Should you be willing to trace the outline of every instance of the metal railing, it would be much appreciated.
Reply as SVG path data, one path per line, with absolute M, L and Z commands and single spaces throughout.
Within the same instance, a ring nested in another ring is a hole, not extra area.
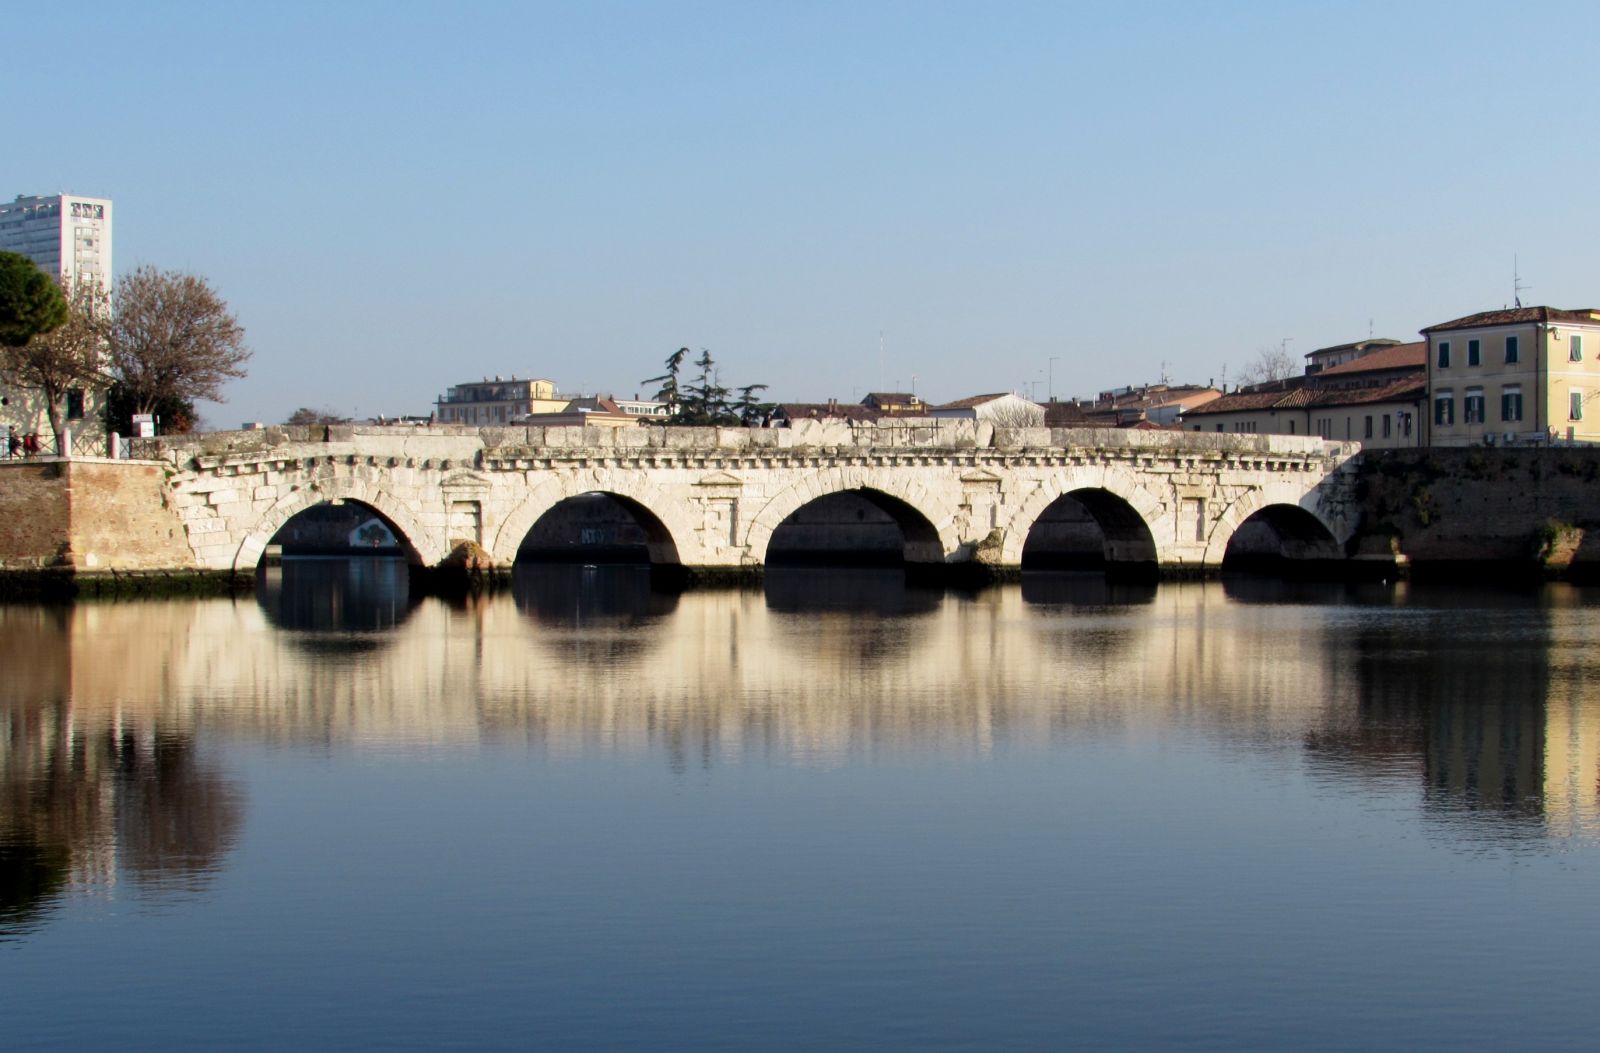
M 109 448 L 109 436 L 103 433 L 95 432 L 78 434 L 68 431 L 70 446 L 70 457 L 105 457 L 116 456 Z

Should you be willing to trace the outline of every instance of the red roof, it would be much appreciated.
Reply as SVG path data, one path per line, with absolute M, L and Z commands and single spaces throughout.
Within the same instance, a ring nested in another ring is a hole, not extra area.
M 1345 376 L 1367 372 L 1407 368 L 1420 370 L 1426 367 L 1426 343 L 1420 341 L 1396 345 L 1380 349 L 1348 362 L 1323 369 L 1315 376 L 1319 379 L 1330 376 Z
M 1182 415 L 1186 417 L 1199 415 L 1282 408 L 1293 408 L 1304 403 L 1304 388 L 1294 388 L 1287 391 L 1280 390 L 1239 392 L 1222 396 L 1186 412 Z
M 1478 313 L 1424 328 L 1422 333 L 1533 323 L 1600 324 L 1600 309 L 1590 308 L 1571 310 L 1536 306 L 1503 309 Z
M 1189 411 L 1183 415 L 1185 419 L 1200 416 L 1266 410 L 1308 409 L 1317 407 L 1355 405 L 1420 398 L 1425 392 L 1426 382 L 1424 375 L 1401 378 L 1385 386 L 1337 390 L 1300 388 L 1287 392 L 1257 392 L 1226 395 Z
M 950 409 L 973 408 L 1006 397 L 1011 393 L 1008 392 L 972 396 L 952 401 L 932 408 L 943 410 Z
M 1314 407 L 1356 405 L 1396 401 L 1413 401 L 1423 398 L 1426 393 L 1426 377 L 1420 374 L 1398 380 L 1382 387 L 1322 391 L 1314 402 Z
M 1044 404 L 1045 413 L 1044 424 L 1049 427 L 1065 427 L 1082 426 L 1088 423 L 1089 417 L 1078 404 L 1067 402 L 1053 402 Z
M 857 421 L 875 421 L 885 416 L 884 412 L 873 407 L 857 404 L 824 403 L 820 404 L 782 403 L 776 408 L 775 415 L 789 420 L 810 419 L 835 419 Z

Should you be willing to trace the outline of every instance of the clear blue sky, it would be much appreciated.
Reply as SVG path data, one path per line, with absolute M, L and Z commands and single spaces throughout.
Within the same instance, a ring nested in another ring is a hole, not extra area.
M 1293 354 L 1375 333 L 1411 339 L 1419 327 L 1509 301 L 1515 252 L 1533 301 L 1575 308 L 1600 303 L 1600 152 L 1595 131 L 1600 72 L 1587 53 L 1596 11 L 1588 4 L 1095 4 L 859 3 L 263 4 L 238 12 L 213 4 L 78 5 L 37 19 L 37 47 L 8 35 L 0 194 L 73 192 L 114 198 L 117 271 L 144 262 L 206 275 L 235 308 L 255 350 L 249 376 L 203 412 L 213 426 L 282 419 L 300 404 L 363 414 L 425 413 L 447 385 L 489 374 L 549 376 L 564 389 L 633 394 L 675 347 L 710 348 L 730 385 L 763 380 L 783 400 L 850 399 L 884 386 L 943 400 L 990 390 L 1028 389 L 1066 397 L 1133 382 L 1219 380 L 1285 337 Z

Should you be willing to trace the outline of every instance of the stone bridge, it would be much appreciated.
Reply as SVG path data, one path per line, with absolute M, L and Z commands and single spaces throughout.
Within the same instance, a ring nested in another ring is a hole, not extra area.
M 808 421 L 783 429 L 637 427 L 629 428 L 290 427 L 169 438 L 142 443 L 135 456 L 164 466 L 164 507 L 174 515 L 197 570 L 251 572 L 276 533 L 295 515 L 321 502 L 360 502 L 388 522 L 415 565 L 437 566 L 462 547 L 507 568 L 539 518 L 572 497 L 600 492 L 618 500 L 645 531 L 652 561 L 710 573 L 750 570 L 764 565 L 774 533 L 797 510 L 832 493 L 856 493 L 892 517 L 903 535 L 906 564 L 979 565 L 1001 572 L 1020 566 L 1031 531 L 1060 499 L 1071 496 L 1101 527 L 1107 561 L 1149 564 L 1180 572 L 1217 568 L 1244 524 L 1266 525 L 1282 555 L 1341 558 L 1356 525 L 1351 458 L 1359 446 L 1299 437 L 1098 429 L 997 429 L 984 422 L 905 419 L 868 424 Z

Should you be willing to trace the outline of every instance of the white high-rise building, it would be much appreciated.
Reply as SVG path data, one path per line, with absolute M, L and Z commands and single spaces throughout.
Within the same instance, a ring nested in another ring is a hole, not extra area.
M 62 279 L 69 287 L 81 280 L 95 281 L 108 290 L 112 283 L 112 202 L 108 199 L 63 195 L 49 196 L 18 196 L 10 203 L 0 203 L 0 251 L 16 252 L 33 260 L 44 270 Z
M 97 282 L 108 292 L 112 285 L 112 203 L 109 199 L 62 195 L 46 196 L 17 196 L 11 203 L 0 203 L 0 250 L 25 255 L 69 289 L 84 280 Z M 42 451 L 55 453 L 46 404 L 39 391 L 11 387 L 0 380 L 0 456 L 5 456 L 8 430 L 14 427 L 20 435 L 40 434 Z M 68 391 L 62 409 L 63 422 L 81 453 L 84 440 L 103 442 L 103 390 L 93 387 Z

